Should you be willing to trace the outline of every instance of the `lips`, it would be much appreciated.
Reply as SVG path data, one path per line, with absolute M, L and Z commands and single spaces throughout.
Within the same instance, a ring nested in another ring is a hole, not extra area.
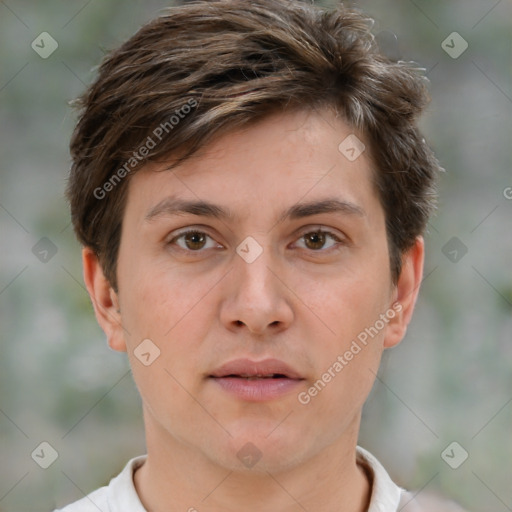
M 284 378 L 296 380 L 302 380 L 303 378 L 297 371 L 282 361 L 275 359 L 268 359 L 261 361 L 254 361 L 247 359 L 237 359 L 223 365 L 213 372 L 209 377 L 217 378 L 236 377 L 240 378 L 253 379 Z
M 225 364 L 213 372 L 209 377 L 224 392 L 246 402 L 259 402 L 268 401 L 284 397 L 301 386 L 304 379 L 300 373 L 282 361 L 275 359 L 268 359 L 261 361 L 254 361 L 247 359 L 238 359 Z

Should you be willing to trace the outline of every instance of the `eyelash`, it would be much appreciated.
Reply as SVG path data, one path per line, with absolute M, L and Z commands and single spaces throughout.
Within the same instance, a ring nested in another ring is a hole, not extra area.
M 305 236 L 309 234 L 322 234 L 326 235 L 335 241 L 337 244 L 325 250 L 323 249 L 313 250 L 315 249 L 301 248 L 313 254 L 317 253 L 324 254 L 339 250 L 340 250 L 341 246 L 346 245 L 347 242 L 341 239 L 331 231 L 319 228 L 317 229 L 311 229 L 302 233 L 296 240 L 304 239 Z M 190 229 L 178 234 L 169 241 L 166 245 L 174 245 L 176 241 L 184 237 L 189 234 L 198 234 L 205 235 L 212 240 L 214 239 L 207 233 L 198 229 Z M 178 249 L 191 254 L 197 253 L 198 255 L 202 253 L 207 249 L 202 248 L 197 250 L 192 250 L 178 246 Z

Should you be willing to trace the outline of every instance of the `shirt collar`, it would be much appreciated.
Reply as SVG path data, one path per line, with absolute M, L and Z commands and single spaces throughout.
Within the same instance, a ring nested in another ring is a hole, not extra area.
M 403 490 L 394 483 L 385 469 L 381 464 L 376 457 L 362 447 L 358 446 L 356 450 L 356 454 L 357 462 L 364 467 L 369 474 L 372 481 L 371 497 L 368 512 L 395 512 L 398 508 Z
M 357 462 L 368 472 L 372 484 L 371 497 L 368 512 L 395 512 L 398 508 L 403 490 L 393 482 L 385 469 L 376 458 L 368 451 L 358 446 L 356 450 Z M 130 459 L 120 474 L 110 481 L 108 496 L 109 509 L 113 512 L 147 512 L 143 506 L 136 491 L 133 478 L 135 472 L 145 461 L 148 455 L 144 455 Z
M 143 455 L 130 459 L 120 474 L 111 480 L 108 489 L 107 501 L 111 512 L 147 512 L 142 504 L 135 488 L 133 477 L 136 470 L 143 465 L 148 455 Z

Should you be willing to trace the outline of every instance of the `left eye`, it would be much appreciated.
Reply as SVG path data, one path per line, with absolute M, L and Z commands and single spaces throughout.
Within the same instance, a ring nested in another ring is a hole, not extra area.
M 330 232 L 321 230 L 315 230 L 302 235 L 299 240 L 304 241 L 305 248 L 315 251 L 317 251 L 321 249 L 325 249 L 325 245 L 328 238 L 329 238 L 335 242 L 327 247 L 327 249 L 334 247 L 337 243 L 341 243 L 341 240 L 337 236 Z

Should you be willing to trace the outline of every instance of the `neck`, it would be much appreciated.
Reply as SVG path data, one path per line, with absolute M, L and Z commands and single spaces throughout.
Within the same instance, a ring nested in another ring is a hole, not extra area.
M 154 512 L 176 512 L 181 511 L 222 512 L 243 510 L 249 512 L 268 510 L 279 512 L 297 512 L 303 510 L 314 510 L 318 512 L 367 512 L 372 487 L 364 470 L 356 463 L 356 445 L 360 416 L 358 416 L 348 430 L 338 439 L 310 458 L 281 471 L 235 471 L 215 463 L 194 447 L 181 442 L 157 427 L 151 428 L 146 420 L 147 460 L 135 473 L 134 481 L 137 492 L 146 510 Z

